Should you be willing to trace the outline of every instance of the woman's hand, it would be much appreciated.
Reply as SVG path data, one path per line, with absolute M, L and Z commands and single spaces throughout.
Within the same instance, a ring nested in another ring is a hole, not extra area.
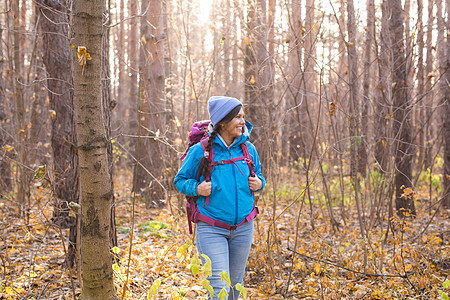
M 251 175 L 248 179 L 249 183 L 249 186 L 250 190 L 254 191 L 259 190 L 262 186 L 262 182 L 257 176 L 251 177 Z
M 197 193 L 202 196 L 209 196 L 211 193 L 211 181 L 205 182 L 207 181 L 202 181 L 197 187 Z

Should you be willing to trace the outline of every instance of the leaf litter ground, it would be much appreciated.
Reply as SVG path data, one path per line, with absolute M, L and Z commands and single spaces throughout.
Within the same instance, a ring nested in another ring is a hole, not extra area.
M 388 232 L 386 217 L 383 221 L 365 218 L 366 235 L 362 238 L 356 210 L 346 207 L 346 221 L 338 218 L 340 210 L 335 208 L 331 211 L 317 204 L 310 206 L 294 200 L 291 196 L 267 193 L 259 198 L 260 213 L 255 224 L 255 235 L 244 283 L 250 299 L 439 299 L 441 294 L 450 292 L 443 284 L 448 279 L 450 267 L 450 234 L 448 211 L 436 212 L 417 202 L 418 218 L 402 220 L 392 216 Z M 59 229 L 51 224 L 52 204 L 50 191 L 38 183 L 33 193 L 29 217 L 20 216 L 12 195 L 3 197 L 0 201 L 0 299 L 72 299 L 79 296 L 80 290 L 77 272 L 64 268 L 68 231 Z M 188 231 L 186 219 L 176 205 L 184 201 L 173 193 L 170 204 L 162 209 L 147 209 L 142 201 L 136 200 L 133 242 L 127 288 L 124 299 L 148 299 L 150 290 L 155 282 L 160 282 L 159 290 L 153 290 L 152 299 L 206 299 L 206 292 L 202 285 L 202 272 L 195 277 L 189 269 L 190 259 L 198 254 Z M 124 178 L 117 178 L 116 183 L 116 213 L 119 263 L 113 266 L 118 295 L 122 296 L 128 263 L 132 208 L 130 193 Z M 331 224 L 329 216 L 331 212 L 339 222 Z M 278 199 L 274 213 L 273 198 Z M 372 276 L 367 274 L 385 275 L 389 276 Z

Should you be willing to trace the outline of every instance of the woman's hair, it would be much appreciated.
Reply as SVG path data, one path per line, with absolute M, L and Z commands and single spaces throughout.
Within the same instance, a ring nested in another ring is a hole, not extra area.
M 229 113 L 218 122 L 218 124 L 213 124 L 215 125 L 224 124 L 229 122 L 238 114 L 242 107 L 242 105 L 238 105 L 232 109 Z
M 214 124 L 213 129 L 211 133 L 207 144 L 204 151 L 205 155 L 201 160 L 199 166 L 197 173 L 197 180 L 202 174 L 206 178 L 210 171 L 210 167 L 209 154 L 212 148 L 212 145 L 216 137 L 220 132 L 221 125 L 229 122 L 238 114 L 242 107 L 242 105 L 239 105 L 234 108 L 221 120 L 216 124 Z

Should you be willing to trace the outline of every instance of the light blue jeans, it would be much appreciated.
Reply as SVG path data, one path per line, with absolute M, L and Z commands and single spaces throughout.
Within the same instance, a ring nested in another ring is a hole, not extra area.
M 212 265 L 212 276 L 207 278 L 214 290 L 214 297 L 208 299 L 216 300 L 220 291 L 224 288 L 228 291 L 228 300 L 237 300 L 239 296 L 239 292 L 233 288 L 238 283 L 242 284 L 244 276 L 247 261 L 253 237 L 253 220 L 249 223 L 245 222 L 235 230 L 229 230 L 222 228 L 212 226 L 204 222 L 198 222 L 196 238 L 197 240 L 197 247 L 200 254 L 205 254 L 211 259 Z M 221 282 L 220 272 L 226 271 L 230 277 L 231 283 L 231 291 L 227 287 L 225 281 Z M 201 258 L 203 263 L 206 262 Z

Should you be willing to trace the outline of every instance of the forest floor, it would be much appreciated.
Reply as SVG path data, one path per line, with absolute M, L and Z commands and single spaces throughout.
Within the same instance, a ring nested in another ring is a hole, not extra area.
M 345 223 L 339 207 L 328 210 L 326 206 L 306 204 L 287 193 L 267 193 L 259 199 L 260 214 L 257 219 L 254 241 L 251 251 L 244 285 L 249 299 L 440 299 L 450 293 L 450 232 L 449 211 L 437 210 L 428 203 L 417 201 L 417 215 L 415 219 L 402 220 L 396 217 L 384 217 L 379 221 L 366 217 L 364 227 L 367 233 L 363 239 L 356 209 L 350 205 L 345 208 Z M 202 287 L 203 273 L 194 276 L 190 269 L 192 257 L 198 257 L 192 238 L 188 231 L 186 218 L 175 209 L 178 200 L 174 195 L 170 204 L 162 209 L 147 209 L 142 201 L 136 200 L 134 222 L 132 217 L 132 204 L 129 188 L 124 178 L 117 178 L 115 185 L 118 246 L 115 250 L 121 260 L 113 268 L 118 293 L 121 298 L 128 267 L 130 229 L 134 223 L 134 233 L 127 288 L 124 299 L 206 299 L 206 290 Z M 20 216 L 12 194 L 0 198 L 0 299 L 73 299 L 79 297 L 80 289 L 76 271 L 67 270 L 64 266 L 67 230 L 60 230 L 50 224 L 53 202 L 48 188 L 38 182 L 34 188 L 29 219 Z M 276 219 L 273 223 L 273 196 L 277 198 Z M 331 213 L 338 223 L 329 221 Z

